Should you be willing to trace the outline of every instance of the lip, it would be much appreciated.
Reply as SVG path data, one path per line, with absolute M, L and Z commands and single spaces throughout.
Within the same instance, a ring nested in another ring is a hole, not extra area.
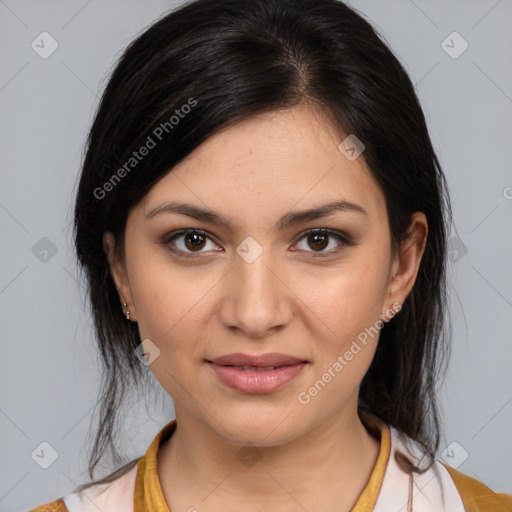
M 299 375 L 306 366 L 308 361 L 287 355 L 274 353 L 257 356 L 252 356 L 245 354 L 238 353 L 221 357 L 207 362 L 214 371 L 219 380 L 228 386 L 239 391 L 250 394 L 268 393 L 279 389 Z M 243 366 L 256 368 L 244 370 Z M 275 369 L 266 369 L 274 365 Z
M 269 353 L 258 355 L 252 355 L 241 353 L 233 353 L 208 361 L 218 365 L 227 366 L 247 366 L 264 367 L 277 366 L 277 367 L 294 365 L 299 363 L 306 362 L 306 360 L 284 354 L 276 353 Z

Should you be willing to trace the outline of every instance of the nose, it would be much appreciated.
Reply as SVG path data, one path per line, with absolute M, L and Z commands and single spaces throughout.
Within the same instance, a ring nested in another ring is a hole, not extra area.
M 241 256 L 237 253 L 234 259 L 233 266 L 224 281 L 225 285 L 221 301 L 220 314 L 222 323 L 227 327 L 233 330 L 237 330 L 252 338 L 264 338 L 281 329 L 291 321 L 293 310 L 292 303 L 294 294 L 287 283 L 286 276 L 282 265 L 278 265 L 270 249 L 265 249 L 252 261 Z

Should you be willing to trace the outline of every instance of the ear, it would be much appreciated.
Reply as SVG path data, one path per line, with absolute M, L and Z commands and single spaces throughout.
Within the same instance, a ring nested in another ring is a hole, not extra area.
M 392 308 L 392 304 L 396 303 L 403 304 L 412 289 L 415 282 L 421 261 L 426 245 L 428 230 L 428 224 L 424 212 L 415 212 L 412 216 L 408 231 L 408 238 L 402 242 L 398 253 L 394 255 L 389 278 L 387 302 L 385 306 L 388 310 Z
M 121 305 L 125 302 L 127 303 L 127 308 L 123 308 L 123 311 L 130 310 L 130 320 L 136 321 L 135 308 L 129 282 L 125 263 L 119 259 L 115 251 L 116 241 L 114 235 L 110 232 L 105 232 L 103 236 L 103 249 L 107 257 L 111 275 L 119 295 L 119 298 Z

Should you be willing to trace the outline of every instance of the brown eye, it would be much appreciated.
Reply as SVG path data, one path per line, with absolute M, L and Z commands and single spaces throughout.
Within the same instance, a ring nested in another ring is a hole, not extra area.
M 202 253 L 209 240 L 212 246 L 211 249 L 215 249 L 217 246 L 213 243 L 209 237 L 204 231 L 200 230 L 183 230 L 174 233 L 164 239 L 163 242 L 172 252 L 188 254 L 195 253 Z
M 218 247 L 206 232 L 198 229 L 185 229 L 170 234 L 161 241 L 166 246 L 168 250 L 180 256 L 186 256 L 195 253 L 199 255 L 209 250 L 217 251 Z M 340 250 L 345 246 L 355 245 L 346 235 L 327 229 L 314 229 L 308 231 L 302 235 L 300 241 L 305 240 L 306 242 L 305 247 L 300 247 L 300 250 L 311 253 L 315 256 L 328 256 L 335 253 Z M 207 247 L 208 243 L 212 244 L 210 248 Z
M 184 235 L 185 245 L 188 249 L 195 251 L 197 249 L 199 250 L 203 248 L 205 243 L 205 237 L 202 235 L 195 232 L 191 232 Z
M 310 230 L 303 234 L 301 240 L 306 239 L 306 245 L 299 249 L 312 253 L 315 256 L 326 256 L 334 253 L 340 250 L 345 246 L 354 245 L 354 243 L 347 237 L 337 232 L 326 229 L 313 229 L 315 230 Z M 330 249 L 326 250 L 325 249 L 330 246 Z
M 307 239 L 310 246 L 316 250 L 323 250 L 328 245 L 329 235 L 327 235 L 315 233 L 316 234 L 312 234 L 308 235 Z

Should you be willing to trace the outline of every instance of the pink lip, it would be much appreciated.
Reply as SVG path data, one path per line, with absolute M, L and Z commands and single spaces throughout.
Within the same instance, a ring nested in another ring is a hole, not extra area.
M 207 361 L 209 366 L 213 369 L 220 380 L 231 388 L 250 394 L 265 393 L 279 389 L 298 375 L 306 365 L 307 361 L 282 354 L 264 354 L 260 356 L 252 356 L 238 353 Z M 244 370 L 244 366 L 263 368 L 274 366 L 277 368 L 270 370 L 258 369 Z

